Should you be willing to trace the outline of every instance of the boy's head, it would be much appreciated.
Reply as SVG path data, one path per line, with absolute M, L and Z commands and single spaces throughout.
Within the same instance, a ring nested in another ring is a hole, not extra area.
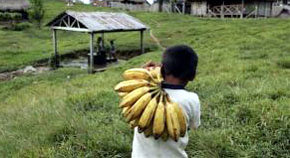
M 179 81 L 183 83 L 188 83 L 186 82 L 191 81 L 195 78 L 198 61 L 198 57 L 197 55 L 191 47 L 184 45 L 179 45 L 167 48 L 163 54 L 161 71 L 162 75 L 166 82 L 166 78 L 172 77 L 179 80 Z

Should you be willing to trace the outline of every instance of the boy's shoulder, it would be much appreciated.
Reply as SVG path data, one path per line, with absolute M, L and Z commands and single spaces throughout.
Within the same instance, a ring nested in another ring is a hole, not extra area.
M 166 91 L 169 95 L 170 96 L 176 101 L 179 102 L 185 102 L 199 104 L 199 99 L 198 95 L 194 92 L 192 92 L 185 90 L 166 90 Z

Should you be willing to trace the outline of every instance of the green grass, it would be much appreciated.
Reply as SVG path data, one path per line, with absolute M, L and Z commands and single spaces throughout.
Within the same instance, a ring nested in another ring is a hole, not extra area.
M 188 16 L 138 12 L 130 12 L 130 14 L 139 18 L 151 27 L 154 33 L 160 40 L 162 45 L 187 44 L 193 47 L 199 55 L 200 60 L 197 79 L 187 86 L 188 90 L 196 92 L 200 97 L 202 108 L 202 125 L 198 130 L 190 133 L 190 141 L 186 150 L 190 157 L 289 157 L 290 139 L 289 120 L 290 110 L 290 72 L 289 65 L 290 55 L 289 20 L 273 19 L 254 20 L 250 19 L 240 20 L 201 19 Z M 13 80 L 0 83 L 0 157 L 129 157 L 131 152 L 132 132 L 123 119 L 117 106 L 119 100 L 113 90 L 113 86 L 121 80 L 120 74 L 127 68 L 138 67 L 148 60 L 159 61 L 161 57 L 161 52 L 157 50 L 150 53 L 139 56 L 117 66 L 110 68 L 105 72 L 89 75 L 83 70 L 66 68 L 38 75 L 30 75 L 19 77 Z M 25 32 L 15 32 L 4 37 L 16 36 L 21 39 L 18 43 L 27 49 L 28 54 L 18 53 L 10 49 L 18 59 L 33 55 L 38 56 L 29 46 L 25 46 Z M 70 39 L 73 45 L 65 46 L 65 39 L 62 47 L 71 50 L 82 48 L 80 44 L 73 43 L 82 35 L 76 35 L 72 37 L 67 35 L 63 38 Z M 37 48 L 41 51 L 50 47 L 49 41 L 42 43 L 38 43 Z M 123 45 L 134 43 L 135 36 L 127 36 L 128 40 L 124 41 Z M 12 57 L 4 61 L 13 67 L 18 65 Z M 76 8 L 86 10 L 91 7 L 76 6 Z M 54 10 L 48 17 L 52 17 L 57 14 Z M 10 48 L 1 46 L 1 51 Z M 34 36 L 28 38 L 37 41 Z M 84 40 L 84 48 L 87 40 Z

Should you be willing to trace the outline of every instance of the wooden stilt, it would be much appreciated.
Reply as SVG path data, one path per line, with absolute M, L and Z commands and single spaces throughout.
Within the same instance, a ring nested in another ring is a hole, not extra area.
M 258 6 L 256 1 L 255 10 L 255 18 L 257 18 L 258 12 Z
M 89 70 L 88 68 L 89 73 L 93 73 L 94 62 L 93 57 L 94 53 L 93 55 L 94 51 L 94 33 L 90 33 L 90 61 Z
M 102 48 L 104 49 L 105 46 L 104 33 L 101 34 L 102 40 Z
M 242 0 L 242 2 L 241 13 L 240 18 L 243 19 L 244 7 L 244 0 Z
M 224 17 L 224 0 L 223 3 L 221 7 L 221 15 L 220 13 L 222 20 Z
M 144 52 L 144 39 L 143 38 L 144 34 L 144 30 L 141 30 L 140 33 L 140 47 L 142 55 Z
M 182 13 L 185 14 L 185 0 L 183 0 L 182 5 Z
M 59 66 L 59 57 L 57 47 L 57 33 L 55 29 L 51 30 L 53 31 L 53 41 L 54 55 L 54 64 L 55 68 L 58 68 Z

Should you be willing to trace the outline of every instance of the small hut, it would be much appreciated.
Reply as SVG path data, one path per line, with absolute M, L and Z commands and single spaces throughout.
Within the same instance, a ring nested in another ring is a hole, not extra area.
M 186 3 L 191 3 L 191 11 L 190 11 L 192 15 L 201 16 L 222 17 L 220 18 L 229 17 L 237 17 L 241 18 L 248 17 L 270 17 L 272 16 L 273 4 L 277 2 L 277 0 L 187 0 Z
M 22 14 L 22 19 L 28 19 L 28 15 L 27 10 L 30 6 L 30 4 L 28 0 L 0 0 L 0 12 L 18 13 L 20 13 Z
M 127 14 L 123 13 L 98 12 L 83 12 L 69 11 L 65 11 L 57 16 L 51 21 L 47 24 L 51 29 L 53 34 L 53 38 L 54 56 L 55 54 L 54 61 L 55 67 L 59 67 L 59 58 L 57 46 L 57 30 L 67 31 L 82 32 L 90 34 L 90 44 L 89 65 L 88 69 L 91 74 L 93 70 L 95 62 L 94 60 L 95 58 L 94 47 L 94 38 L 96 34 L 100 34 L 104 44 L 105 33 L 118 32 L 130 32 L 135 31 L 140 32 L 140 52 L 144 54 L 144 32 L 150 28 L 137 19 Z M 96 56 L 96 59 L 98 59 L 103 56 Z

